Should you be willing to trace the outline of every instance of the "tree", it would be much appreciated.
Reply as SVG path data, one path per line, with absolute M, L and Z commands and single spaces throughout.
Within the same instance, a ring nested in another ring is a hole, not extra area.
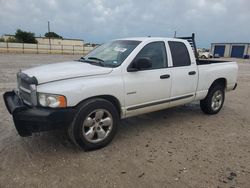
M 54 32 L 47 32 L 46 34 L 45 32 L 45 37 L 56 38 L 62 39 L 63 37 Z
M 16 42 L 16 38 L 12 36 L 11 36 L 4 42 L 15 43 Z
M 0 38 L 0 42 L 5 42 L 4 38 Z
M 36 39 L 35 38 L 35 34 L 31 32 L 22 31 L 21 29 L 17 29 L 17 30 L 15 34 L 15 38 L 17 42 L 26 43 L 37 43 Z

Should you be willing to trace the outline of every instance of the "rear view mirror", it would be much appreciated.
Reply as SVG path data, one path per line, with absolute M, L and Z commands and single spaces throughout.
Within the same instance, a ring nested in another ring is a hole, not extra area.
M 136 59 L 130 66 L 129 66 L 127 71 L 129 72 L 133 72 L 141 70 L 144 70 L 152 68 L 152 63 L 150 59 L 150 58 L 143 57 L 141 58 Z

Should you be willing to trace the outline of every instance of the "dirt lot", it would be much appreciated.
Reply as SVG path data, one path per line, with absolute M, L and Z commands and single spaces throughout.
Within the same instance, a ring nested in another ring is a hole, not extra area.
M 36 134 L 31 137 L 23 138 L 18 135 L 14 127 L 12 119 L 5 109 L 2 97 L 0 99 L 0 111 L 1 115 L 0 126 L 0 187 L 198 187 L 250 187 L 250 83 L 250 61 L 239 62 L 239 84 L 237 90 L 226 94 L 225 106 L 219 114 L 212 116 L 205 115 L 200 111 L 198 103 L 182 106 L 132 118 L 122 121 L 116 137 L 110 145 L 98 151 L 86 152 L 81 151 L 68 141 L 64 132 L 62 130 Z M 6 90 L 12 89 L 16 85 L 15 74 L 18 70 L 52 62 L 57 62 L 79 58 L 79 56 L 51 55 L 0 54 L 0 92 L 1 96 Z

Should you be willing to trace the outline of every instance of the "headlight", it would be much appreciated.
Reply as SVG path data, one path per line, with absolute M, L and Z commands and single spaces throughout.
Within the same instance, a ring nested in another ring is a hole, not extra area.
M 55 108 L 60 107 L 62 108 L 67 106 L 66 97 L 61 95 L 49 94 L 42 93 L 38 93 L 38 101 L 40 105 L 44 107 L 48 107 Z

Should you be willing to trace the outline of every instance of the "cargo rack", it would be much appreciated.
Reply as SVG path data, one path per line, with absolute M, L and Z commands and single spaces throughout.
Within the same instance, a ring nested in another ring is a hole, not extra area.
M 176 38 L 186 40 L 188 41 L 192 48 L 196 59 L 197 59 L 198 61 L 199 57 L 195 41 L 195 32 L 194 34 L 193 32 L 191 37 L 174 37 Z

